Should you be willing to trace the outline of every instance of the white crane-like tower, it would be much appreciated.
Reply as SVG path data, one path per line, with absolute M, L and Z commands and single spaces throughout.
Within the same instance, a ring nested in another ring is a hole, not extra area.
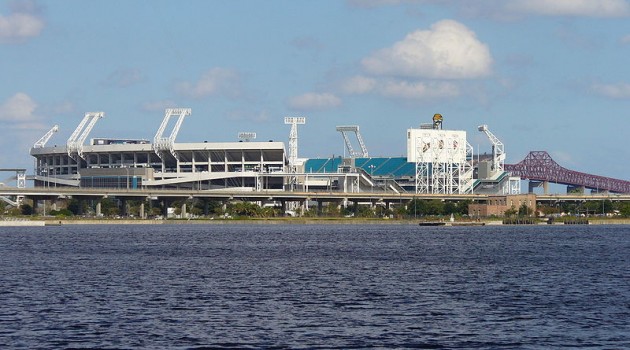
M 291 128 L 289 138 L 289 173 L 296 173 L 297 171 L 298 144 L 298 130 L 297 125 L 302 125 L 306 123 L 306 117 L 285 117 L 284 122 L 286 124 L 290 124 Z
M 191 114 L 191 108 L 166 108 L 164 118 L 154 138 L 152 146 L 155 153 L 161 158 L 163 157 L 163 153 L 167 151 L 171 153 L 175 158 L 179 160 L 174 148 L 175 140 L 185 117 Z M 178 118 L 169 136 L 165 137 L 163 136 L 171 118 L 177 116 Z
M 67 152 L 70 157 L 74 158 L 75 154 L 82 158 L 83 154 L 83 145 L 89 134 L 95 125 L 97 121 L 104 117 L 105 112 L 87 112 L 84 117 L 80 123 L 71 135 L 66 144 L 67 148 Z
M 291 128 L 289 138 L 289 173 L 294 174 L 287 178 L 290 192 L 294 190 L 297 184 L 297 176 L 295 175 L 297 172 L 298 144 L 298 130 L 297 125 L 302 125 L 306 123 L 306 117 L 285 117 L 284 123 L 291 125 Z M 294 209 L 294 205 L 290 205 L 290 209 Z
M 53 135 L 54 133 L 58 132 L 59 128 L 59 126 L 55 124 L 52 128 L 33 145 L 33 148 L 43 148 Z
M 493 156 L 492 165 L 492 170 L 494 174 L 501 173 L 504 171 L 504 165 L 506 156 L 504 148 L 504 144 L 489 130 L 487 125 L 482 125 L 478 126 L 478 131 L 484 132 L 489 139 L 492 144 L 492 152 Z
M 369 156 L 368 151 L 364 143 L 360 133 L 358 125 L 350 125 L 346 126 L 337 126 L 335 131 L 341 132 L 343 138 L 350 157 L 353 158 L 363 157 L 366 158 Z M 361 151 L 355 151 L 350 140 L 348 133 L 354 133 L 358 142 Z

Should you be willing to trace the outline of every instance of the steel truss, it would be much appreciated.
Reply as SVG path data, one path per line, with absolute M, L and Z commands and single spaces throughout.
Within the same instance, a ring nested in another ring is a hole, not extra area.
M 520 162 L 516 164 L 506 164 L 505 169 L 515 176 L 519 176 L 524 179 L 550 182 L 599 190 L 620 193 L 630 193 L 630 181 L 588 174 L 567 169 L 556 163 L 546 151 L 532 151 Z
M 417 138 L 415 141 L 416 152 L 418 156 L 416 164 L 416 193 L 423 194 L 455 194 L 472 193 L 473 181 L 472 147 L 466 142 L 465 149 L 462 149 L 455 139 L 450 137 L 445 139 L 440 137 L 435 137 L 429 140 Z M 459 152 L 466 152 L 465 161 L 462 161 Z

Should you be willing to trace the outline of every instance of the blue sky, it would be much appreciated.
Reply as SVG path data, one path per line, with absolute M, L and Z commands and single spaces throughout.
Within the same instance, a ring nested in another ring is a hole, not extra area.
M 400 156 L 406 153 L 406 129 L 429 121 L 435 112 L 445 116 L 444 129 L 466 130 L 473 148 L 490 152 L 490 143 L 476 128 L 483 123 L 505 143 L 508 163 L 517 163 L 531 150 L 546 150 L 566 168 L 629 180 L 630 140 L 630 2 L 625 0 L 455 0 L 181 1 L 55 1 L 0 1 L 0 148 L 0 167 L 33 167 L 28 151 L 32 144 L 56 123 L 61 127 L 49 144 L 63 144 L 87 111 L 106 112 L 89 137 L 153 138 L 167 107 L 191 107 L 193 112 L 181 126 L 178 142 L 235 141 L 239 131 L 257 132 L 258 140 L 288 140 L 289 127 L 282 122 L 285 116 L 307 116 L 307 124 L 299 127 L 299 157 L 343 155 L 343 141 L 335 126 L 358 124 L 371 156 Z

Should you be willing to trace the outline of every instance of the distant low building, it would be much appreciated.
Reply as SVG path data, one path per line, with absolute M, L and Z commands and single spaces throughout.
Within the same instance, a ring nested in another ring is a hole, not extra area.
M 468 208 L 468 212 L 471 217 L 505 216 L 505 212 L 511 209 L 518 211 L 521 206 L 525 205 L 530 209 L 532 213 L 536 212 L 536 194 L 520 194 L 518 195 L 505 195 L 489 196 L 486 203 L 482 203 L 470 204 Z

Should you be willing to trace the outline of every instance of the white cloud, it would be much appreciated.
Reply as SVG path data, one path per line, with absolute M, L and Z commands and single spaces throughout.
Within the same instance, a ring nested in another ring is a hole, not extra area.
M 603 96 L 616 99 L 630 99 L 630 84 L 626 83 L 619 83 L 615 84 L 594 84 L 591 89 L 596 93 Z
M 34 112 L 37 107 L 36 103 L 31 97 L 24 93 L 19 92 L 5 101 L 0 107 L 0 120 L 12 122 L 27 122 L 36 119 Z
M 627 1 L 623 0 L 517 0 L 506 3 L 506 8 L 511 11 L 529 14 L 556 16 L 573 16 L 596 17 L 621 17 L 630 15 L 630 6 Z
M 477 39 L 475 33 L 462 24 L 452 20 L 442 20 L 432 25 L 430 30 L 418 30 L 407 35 L 403 40 L 396 43 L 391 47 L 379 50 L 370 56 L 362 60 L 363 67 L 372 74 L 393 76 L 412 77 L 420 77 L 436 79 L 468 79 L 486 76 L 491 73 L 492 59 L 488 46 Z
M 4 122 L 4 125 L 11 129 L 26 130 L 41 130 L 47 127 L 41 123 L 40 118 L 35 112 L 38 106 L 36 102 L 31 97 L 24 93 L 20 92 L 9 98 L 3 103 L 0 106 L 0 122 Z
M 370 0 L 346 0 L 351 7 L 370 9 L 383 6 L 407 6 L 422 10 L 423 5 L 448 7 L 460 15 L 466 17 L 474 17 L 489 18 L 503 21 L 508 20 L 514 20 L 526 15 L 543 16 L 597 17 L 601 18 L 630 16 L 630 5 L 627 0 L 497 0 Z
M 44 27 L 44 21 L 37 13 L 35 4 L 29 1 L 22 3 L 14 3 L 11 7 L 12 14 L 4 15 L 0 14 L 0 43 L 9 43 L 22 42 L 29 38 L 39 36 Z
M 213 68 L 203 74 L 199 80 L 195 83 L 186 82 L 182 82 L 176 85 L 177 92 L 188 97 L 200 98 L 219 95 L 234 98 L 238 97 L 242 94 L 241 81 L 240 75 L 235 70 L 223 68 Z
M 431 82 L 427 83 L 423 82 L 411 82 L 400 80 L 398 81 L 392 80 L 385 83 L 382 87 L 380 91 L 381 94 L 388 97 L 392 97 L 410 99 L 437 98 L 450 97 L 458 96 L 460 92 L 458 87 L 456 84 L 448 82 Z
M 342 82 L 341 88 L 344 93 L 351 94 L 362 94 L 370 92 L 376 87 L 377 81 L 373 78 L 362 76 L 354 76 Z
M 339 106 L 343 103 L 340 98 L 330 93 L 306 93 L 301 95 L 291 98 L 288 103 L 290 108 L 296 110 L 320 110 L 332 108 Z

